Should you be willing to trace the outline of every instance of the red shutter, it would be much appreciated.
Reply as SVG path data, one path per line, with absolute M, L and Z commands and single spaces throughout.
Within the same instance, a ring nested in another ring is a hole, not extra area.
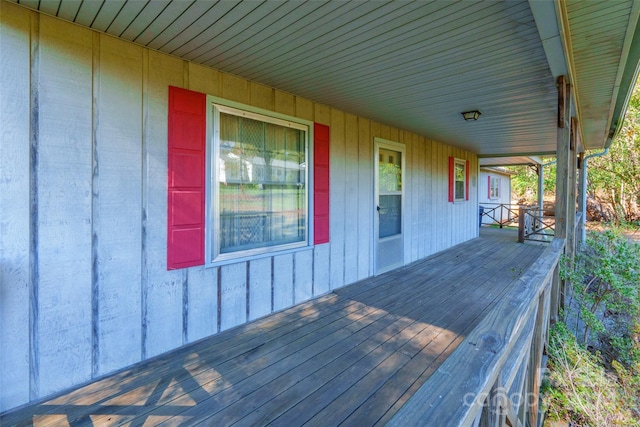
M 487 198 L 490 199 L 491 199 L 491 176 L 488 176 L 488 189 Z
M 449 156 L 449 171 L 448 194 L 448 201 L 450 202 L 454 202 L 454 195 L 455 175 L 454 177 L 455 169 L 455 162 L 454 157 Z
M 469 200 L 469 177 L 470 167 L 470 163 L 467 159 L 466 161 L 465 168 L 465 194 L 466 200 Z
M 329 186 L 330 180 L 330 149 L 329 126 L 316 123 L 314 125 L 314 197 L 314 244 L 321 244 L 329 242 L 330 235 L 329 231 L 330 219 L 329 213 L 330 211 Z
M 170 86 L 169 91 L 168 122 L 168 211 L 167 234 L 167 269 L 171 270 L 204 264 L 205 194 L 205 185 L 206 95 L 204 94 Z

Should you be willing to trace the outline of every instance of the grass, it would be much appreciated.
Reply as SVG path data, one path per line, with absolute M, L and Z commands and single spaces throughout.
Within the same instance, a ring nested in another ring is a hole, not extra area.
M 558 323 L 550 333 L 549 354 L 549 373 L 543 386 L 543 402 L 547 411 L 547 420 L 571 422 L 579 426 L 640 426 L 640 386 L 639 365 L 634 368 L 627 368 L 615 360 L 609 365 L 599 354 L 591 352 L 579 344 L 574 336 L 563 323 Z

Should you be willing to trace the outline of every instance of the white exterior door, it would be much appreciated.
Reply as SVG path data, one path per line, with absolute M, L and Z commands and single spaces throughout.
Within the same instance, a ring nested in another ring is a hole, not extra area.
M 375 191 L 374 236 L 375 248 L 374 252 L 375 264 L 375 274 L 379 274 L 404 265 L 404 238 L 403 234 L 404 224 L 404 188 L 403 184 L 405 180 L 405 149 L 404 145 L 376 138 L 375 143 Z

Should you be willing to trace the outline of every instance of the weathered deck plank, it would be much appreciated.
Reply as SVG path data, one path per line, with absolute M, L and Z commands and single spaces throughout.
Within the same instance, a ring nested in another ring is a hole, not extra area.
M 415 392 L 482 319 L 486 313 L 540 254 L 543 247 L 515 243 L 515 236 L 501 230 L 499 234 L 473 240 L 401 269 L 337 290 L 333 293 L 219 334 L 53 398 L 3 415 L 0 419 L 2 425 L 29 425 L 37 418 L 39 425 L 53 425 L 62 420 L 72 425 L 89 420 L 95 424 L 147 423 L 169 425 L 197 424 L 214 425 L 364 425 L 384 424 Z

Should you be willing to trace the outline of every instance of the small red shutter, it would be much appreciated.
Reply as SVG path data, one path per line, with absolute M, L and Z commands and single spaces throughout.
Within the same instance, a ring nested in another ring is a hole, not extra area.
M 466 161 L 465 168 L 465 194 L 466 200 L 469 200 L 469 179 L 470 163 L 467 159 Z
M 455 164 L 454 157 L 449 156 L 449 168 L 448 197 L 448 201 L 450 202 L 454 202 L 454 191 L 455 179 L 454 175 L 455 171 Z
M 170 86 L 169 91 L 168 122 L 168 211 L 167 234 L 167 269 L 171 270 L 204 264 L 205 187 L 206 94 Z
M 487 198 L 490 199 L 491 199 L 491 176 L 488 176 L 488 189 Z
M 329 231 L 330 219 L 329 213 L 330 209 L 329 189 L 330 181 L 330 148 L 329 127 L 315 122 L 314 127 L 314 212 L 314 244 L 321 244 L 329 242 L 330 235 Z

